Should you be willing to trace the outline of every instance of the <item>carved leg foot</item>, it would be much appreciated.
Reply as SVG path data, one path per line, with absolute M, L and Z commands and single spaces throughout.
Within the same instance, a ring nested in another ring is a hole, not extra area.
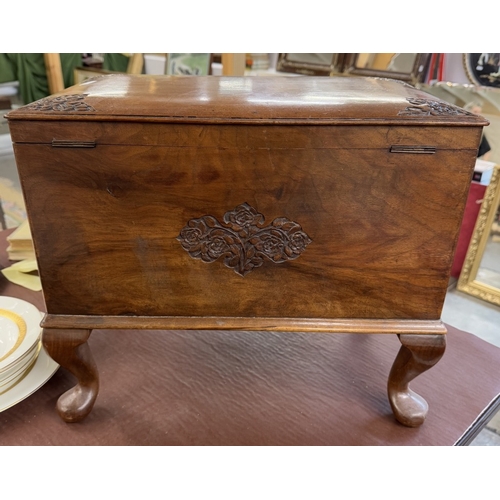
M 87 343 L 91 330 L 73 329 L 43 329 L 42 341 L 48 353 L 55 361 L 74 375 L 78 381 L 77 385 L 59 397 L 57 404 L 57 409 L 60 416 L 65 422 L 77 422 L 86 417 L 92 409 L 98 394 L 99 387 L 98 372 L 89 347 Z
M 424 399 L 409 388 L 409 382 L 436 364 L 444 354 L 446 343 L 445 335 L 412 335 L 402 334 L 398 336 L 402 344 L 391 370 L 388 381 L 388 390 L 389 400 L 396 419 L 405 426 L 416 427 L 423 423 L 428 411 L 428 404 Z

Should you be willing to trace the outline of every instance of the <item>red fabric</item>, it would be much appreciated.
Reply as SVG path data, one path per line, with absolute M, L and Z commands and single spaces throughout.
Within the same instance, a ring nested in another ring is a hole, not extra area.
M 435 65 L 436 63 L 437 54 L 433 53 L 432 52 L 428 71 L 426 83 L 430 83 L 434 78 Z
M 444 63 L 445 54 L 439 54 L 439 59 L 438 78 L 437 76 L 438 81 L 443 81 L 443 77 Z
M 460 231 L 456 250 L 451 272 L 451 276 L 458 279 L 460 275 L 475 225 L 481 206 L 480 202 L 484 197 L 487 186 L 472 181 L 470 188 L 463 219 Z

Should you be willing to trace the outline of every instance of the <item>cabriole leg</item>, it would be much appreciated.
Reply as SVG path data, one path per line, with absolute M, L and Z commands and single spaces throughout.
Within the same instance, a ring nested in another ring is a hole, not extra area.
M 85 418 L 93 408 L 99 389 L 98 371 L 89 347 L 87 341 L 92 330 L 82 329 L 50 329 L 44 328 L 42 335 L 42 341 L 49 355 L 61 366 L 66 369 L 77 378 L 77 385 L 60 396 L 57 403 L 57 409 L 60 416 L 65 422 L 77 422 Z
M 409 388 L 409 382 L 436 364 L 444 354 L 446 343 L 445 335 L 424 335 L 402 334 L 398 336 L 402 344 L 390 372 L 388 382 L 388 394 L 390 403 L 396 419 L 405 426 L 416 427 L 423 423 L 428 411 L 428 404 L 424 399 Z

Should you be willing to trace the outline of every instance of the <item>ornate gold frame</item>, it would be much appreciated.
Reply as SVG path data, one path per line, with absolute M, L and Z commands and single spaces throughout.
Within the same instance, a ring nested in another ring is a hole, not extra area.
M 496 210 L 500 201 L 500 165 L 495 165 L 490 183 L 487 188 L 485 194 L 468 249 L 465 260 L 457 285 L 458 290 L 494 304 L 500 305 L 500 290 L 484 283 L 477 281 L 477 274 L 490 233 Z

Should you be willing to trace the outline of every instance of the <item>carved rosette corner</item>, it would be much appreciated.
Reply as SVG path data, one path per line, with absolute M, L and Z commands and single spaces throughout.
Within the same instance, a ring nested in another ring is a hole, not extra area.
M 466 116 L 475 116 L 469 112 L 451 104 L 443 102 L 421 98 L 414 98 L 410 97 L 406 100 L 411 104 L 397 114 L 400 116 L 455 116 L 461 115 Z
M 27 106 L 25 108 L 37 111 L 73 112 L 93 112 L 96 110 L 84 101 L 88 94 L 67 94 L 69 95 L 52 96 L 38 100 Z
M 224 264 L 238 274 L 244 276 L 268 260 L 275 263 L 281 263 L 298 258 L 312 241 L 299 224 L 284 217 L 274 219 L 269 226 L 263 226 L 265 216 L 246 203 L 244 203 L 224 214 L 222 224 L 214 216 L 208 215 L 192 219 L 187 224 L 181 231 L 177 239 L 192 258 L 201 260 L 209 264 L 224 256 Z

